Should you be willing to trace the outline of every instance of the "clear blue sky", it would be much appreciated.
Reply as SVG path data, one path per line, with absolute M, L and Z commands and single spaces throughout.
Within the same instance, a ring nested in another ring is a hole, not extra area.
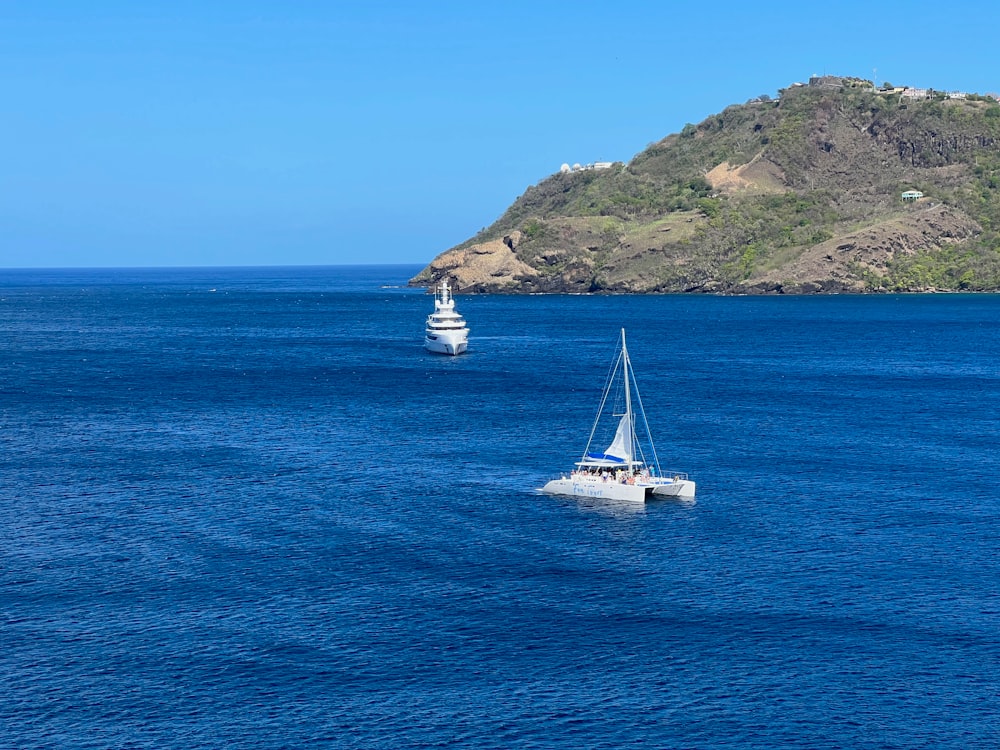
M 493 222 L 518 195 L 566 163 L 630 159 L 646 145 L 721 110 L 817 74 L 851 75 L 913 86 L 984 93 L 1000 91 L 1000 66 L 996 59 L 1000 6 L 987 2 L 822 3 L 522 1 L 501 3 L 380 1 L 296 2 L 149 0 L 142 2 L 11 0 L 0 3 L 0 267 L 46 267 L 423 263 Z

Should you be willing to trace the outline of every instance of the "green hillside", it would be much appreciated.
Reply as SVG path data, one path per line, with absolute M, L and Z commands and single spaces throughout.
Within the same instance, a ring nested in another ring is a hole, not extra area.
M 495 223 L 468 241 L 439 255 L 412 283 L 426 285 L 446 275 L 463 291 L 502 292 L 546 291 L 780 293 L 861 291 L 1000 290 L 1000 104 L 988 97 L 949 98 L 933 91 L 918 99 L 903 91 L 873 91 L 870 83 L 853 79 L 826 79 L 785 89 L 774 101 L 765 97 L 734 106 L 652 144 L 626 164 L 554 174 L 526 190 Z M 920 191 L 919 200 L 902 201 L 903 191 Z

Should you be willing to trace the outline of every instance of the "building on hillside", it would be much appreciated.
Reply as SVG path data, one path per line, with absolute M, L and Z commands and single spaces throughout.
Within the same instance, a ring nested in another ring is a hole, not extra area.
M 564 174 L 584 171 L 609 169 L 613 166 L 613 162 L 605 162 L 595 162 L 584 165 L 576 163 L 571 166 L 567 163 L 562 164 L 559 171 Z
M 913 202 L 919 199 L 924 197 L 924 195 L 921 191 L 913 190 L 904 191 L 901 195 L 902 202 Z
M 901 97 L 906 99 L 919 100 L 925 99 L 929 97 L 929 91 L 925 88 L 905 88 L 901 93 Z
M 823 75 L 823 76 L 814 75 L 809 78 L 808 86 L 835 87 L 841 87 L 844 83 L 844 78 L 840 76 Z

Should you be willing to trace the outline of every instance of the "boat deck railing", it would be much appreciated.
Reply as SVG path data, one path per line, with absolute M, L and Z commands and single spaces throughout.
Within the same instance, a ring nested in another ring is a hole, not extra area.
M 674 471 L 669 471 L 669 470 L 662 473 L 659 478 L 664 479 L 672 479 L 678 481 L 689 481 L 689 477 L 686 472 Z
M 646 486 L 652 486 L 666 482 L 681 481 L 689 481 L 688 473 L 676 471 L 663 472 L 657 475 L 633 475 L 623 472 L 619 473 L 612 470 L 592 471 L 573 469 L 568 478 L 594 482 L 606 482 L 628 484 L 636 484 Z M 563 474 L 562 478 L 567 480 L 567 475 Z

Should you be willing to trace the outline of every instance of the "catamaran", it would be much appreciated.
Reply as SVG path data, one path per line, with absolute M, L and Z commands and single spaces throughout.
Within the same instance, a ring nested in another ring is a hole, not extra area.
M 455 304 L 446 279 L 442 280 L 435 293 L 435 311 L 429 315 L 426 322 L 425 337 L 425 347 L 432 352 L 453 355 L 463 354 L 467 349 L 469 329 L 464 319 L 455 309 Z
M 673 497 L 688 500 L 694 500 L 696 487 L 685 472 L 661 471 L 628 354 L 624 327 L 621 331 L 621 347 L 608 379 L 586 448 L 571 474 L 547 482 L 541 489 L 544 493 L 640 502 L 656 497 Z M 609 433 L 615 417 L 619 417 L 611 444 L 603 451 L 592 451 L 591 446 L 597 441 L 603 424 Z

